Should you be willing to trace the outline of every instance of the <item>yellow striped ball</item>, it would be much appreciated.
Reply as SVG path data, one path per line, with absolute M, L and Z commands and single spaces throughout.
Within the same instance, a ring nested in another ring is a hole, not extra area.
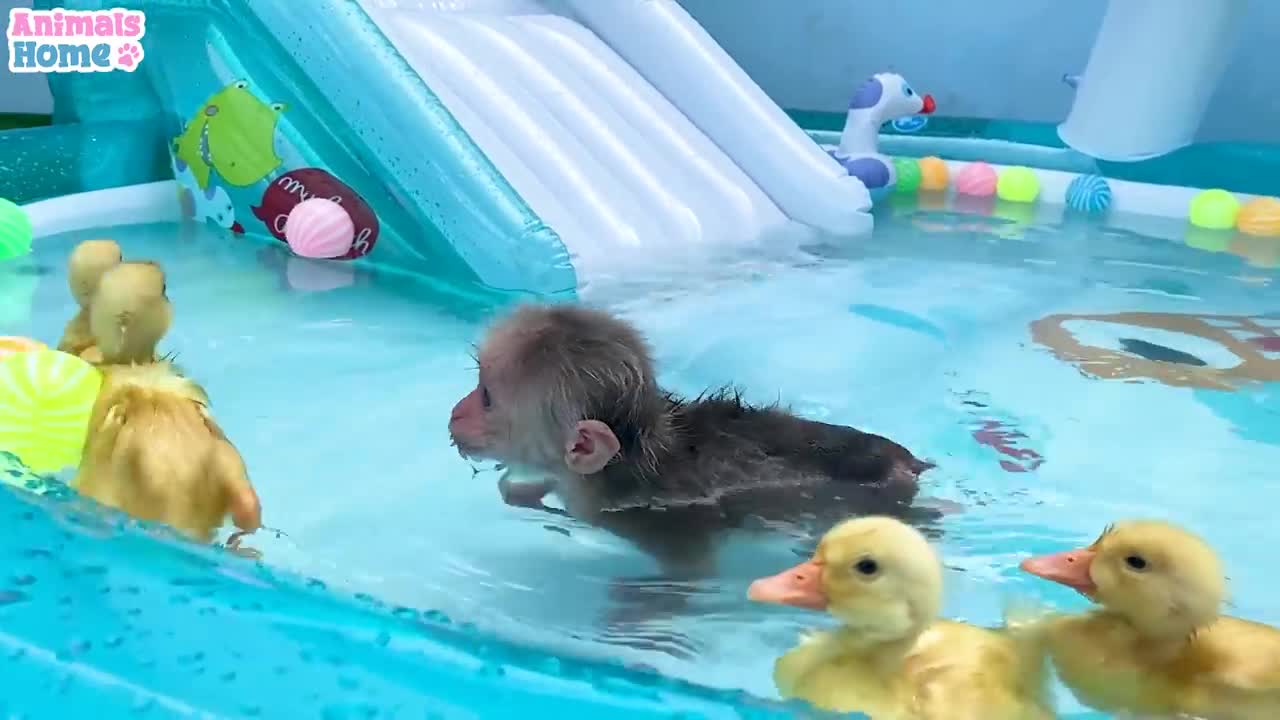
M 82 359 L 66 353 L 45 349 L 12 354 L 0 359 L 0 449 L 12 452 L 35 472 L 54 472 L 79 463 L 87 433 L 88 423 L 103 380 L 100 371 Z

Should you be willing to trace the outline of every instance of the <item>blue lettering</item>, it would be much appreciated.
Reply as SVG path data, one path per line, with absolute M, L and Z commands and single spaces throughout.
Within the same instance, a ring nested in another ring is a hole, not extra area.
M 34 41 L 16 41 L 11 43 L 10 52 L 10 57 L 15 68 L 28 68 L 33 66 L 35 62 L 35 51 L 37 43 Z
M 110 43 L 99 43 L 92 48 L 91 53 L 91 58 L 93 65 L 99 68 L 109 68 L 111 65 L 110 58 L 112 49 Z
M 9 50 L 12 64 L 15 70 L 37 68 L 43 70 L 57 69 L 63 71 L 76 68 L 108 70 L 112 69 L 112 44 L 104 42 L 93 45 L 63 43 L 65 44 L 40 43 L 36 41 L 15 41 L 11 41 Z
M 89 49 L 87 45 L 74 45 L 65 44 L 57 46 L 59 59 L 58 63 L 59 67 L 64 69 L 77 66 L 80 67 L 87 67 L 89 59 Z
M 35 53 L 35 60 L 37 65 L 42 68 L 51 68 L 57 64 L 58 60 L 58 52 L 55 46 L 47 44 L 43 44 L 38 47 Z

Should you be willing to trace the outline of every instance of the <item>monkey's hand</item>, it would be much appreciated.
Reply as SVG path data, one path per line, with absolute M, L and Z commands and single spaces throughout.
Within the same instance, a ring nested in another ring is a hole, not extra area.
M 547 509 L 542 500 L 551 490 L 551 485 L 548 481 L 524 482 L 512 480 L 510 474 L 506 474 L 498 481 L 498 488 L 505 504 L 515 507 L 522 507 L 536 509 Z
M 238 531 L 231 534 L 224 546 L 231 552 L 240 556 L 255 560 L 261 559 L 263 555 L 261 551 L 242 545 L 243 538 L 253 532 L 251 531 Z

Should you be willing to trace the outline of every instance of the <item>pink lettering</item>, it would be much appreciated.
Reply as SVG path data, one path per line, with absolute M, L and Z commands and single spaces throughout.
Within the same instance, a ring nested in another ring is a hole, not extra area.
M 124 19 L 124 35 L 131 37 L 137 37 L 142 34 L 145 20 L 141 13 L 134 13 L 130 12 Z
M 15 9 L 10 13 L 10 25 L 8 29 L 8 33 L 9 37 L 32 37 L 34 34 L 30 24 L 30 12 L 25 10 Z

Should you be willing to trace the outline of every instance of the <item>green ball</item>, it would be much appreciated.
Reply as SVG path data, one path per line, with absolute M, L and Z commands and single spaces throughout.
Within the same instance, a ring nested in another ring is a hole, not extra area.
M 894 192 L 903 194 L 916 193 L 922 181 L 922 174 L 916 159 L 912 158 L 892 158 L 897 177 Z
M 1209 189 L 1201 192 L 1194 196 L 1190 204 L 1189 213 L 1189 219 L 1192 225 L 1203 228 L 1217 230 L 1225 230 L 1234 228 L 1241 203 L 1230 193 L 1221 189 Z
M 997 184 L 997 198 L 1010 202 L 1029 203 L 1036 201 L 1040 188 L 1039 180 L 1034 171 L 1024 166 L 1007 167 L 999 173 Z
M 8 200 L 0 198 L 0 261 L 24 255 L 31 250 L 33 235 L 33 228 L 27 213 L 19 206 Z

